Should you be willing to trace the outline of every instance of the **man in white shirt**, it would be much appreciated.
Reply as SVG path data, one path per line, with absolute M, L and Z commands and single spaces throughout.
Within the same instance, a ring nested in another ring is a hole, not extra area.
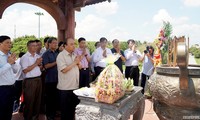
M 25 103 L 24 112 L 24 119 L 27 120 L 38 119 L 40 108 L 41 101 L 42 83 L 40 75 L 41 75 L 40 66 L 41 68 L 42 59 L 37 53 L 36 55 L 37 48 L 37 44 L 35 41 L 31 40 L 32 41 L 28 41 L 27 45 L 28 49 L 28 52 L 24 55 L 22 57 L 20 61 L 24 75 L 24 77 L 25 77 L 23 86 L 24 88 L 24 105 Z
M 61 113 L 61 120 L 74 120 L 75 110 L 76 105 L 80 102 L 79 101 L 77 97 L 72 91 L 79 88 L 79 68 L 81 68 L 80 61 L 81 61 L 81 57 L 76 55 L 74 52 L 75 48 L 75 40 L 71 38 L 68 38 L 66 42 L 64 44 L 65 49 L 61 52 L 58 55 L 56 61 L 58 69 L 58 83 L 57 87 L 59 90 L 60 95 Z
M 94 61 L 93 62 L 94 56 L 94 51 L 91 56 L 91 60 L 90 64 L 92 75 L 92 80 L 93 82 L 96 78 L 97 77 L 95 73 L 95 69 L 96 69 Z M 96 49 L 100 47 L 100 42 L 98 40 L 95 44 L 95 47 Z
M 100 38 L 100 45 L 101 43 L 100 47 L 95 50 L 93 58 L 93 62 L 95 63 L 96 71 L 95 70 L 96 77 L 101 73 L 106 66 L 107 63 L 106 62 L 104 59 L 105 58 L 110 54 L 112 54 L 111 50 L 108 48 L 107 49 L 107 44 L 108 42 L 106 38 L 105 37 L 101 37 L 103 38 Z
M 16 81 L 14 85 L 15 90 L 14 103 L 14 110 L 12 111 L 16 112 L 18 111 L 20 103 L 20 97 L 22 94 L 22 85 L 24 77 L 23 75 L 22 68 L 20 64 L 20 60 L 23 55 L 25 54 L 24 52 L 20 52 L 19 54 L 19 58 L 15 61 L 15 67 L 16 67 L 15 69 L 17 70 L 15 74 L 15 77 Z M 20 105 L 20 109 L 22 110 L 23 103 L 21 107 Z
M 136 45 L 134 40 L 132 39 L 131 39 L 127 41 L 128 45 L 129 48 L 124 52 L 126 60 L 125 65 L 126 67 L 125 72 L 125 76 L 126 78 L 130 78 L 134 80 L 134 86 L 138 86 L 139 80 L 139 71 L 138 64 L 139 66 L 139 61 L 142 60 L 142 56 L 140 52 L 141 51 L 136 50 Z
M 15 82 L 15 78 L 13 65 L 14 65 L 16 59 L 16 55 L 14 54 L 9 54 L 9 52 L 11 48 L 11 41 L 10 37 L 6 36 L 0 36 L 0 78 L 1 76 L 0 81 L 0 120 L 11 120 L 12 116 L 13 109 L 13 105 L 14 99 L 13 101 L 14 94 L 14 90 L 13 92 L 14 87 L 13 86 Z

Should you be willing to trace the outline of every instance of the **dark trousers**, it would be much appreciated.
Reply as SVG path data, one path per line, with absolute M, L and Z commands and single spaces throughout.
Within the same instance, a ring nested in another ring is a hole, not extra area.
M 98 67 L 94 67 L 94 72 L 92 76 L 92 82 L 95 81 L 97 76 L 96 73 L 97 70 L 95 69 Z
M 46 113 L 47 117 L 54 118 L 56 113 L 56 111 L 58 107 L 57 108 L 58 104 L 58 93 L 57 86 L 57 82 L 53 83 L 45 83 L 45 87 L 46 99 Z
M 18 80 L 20 81 L 16 81 L 14 85 L 14 93 L 15 93 L 14 97 L 14 101 L 17 101 L 15 103 L 19 105 L 20 101 L 20 98 L 22 94 L 22 86 L 23 80 Z
M 101 67 L 97 66 L 96 68 L 95 66 L 95 69 L 96 79 L 99 75 L 104 69 L 104 67 Z
M 46 71 L 44 71 L 46 70 L 42 71 L 41 77 L 42 85 L 41 99 L 40 112 L 41 114 L 45 114 L 46 113 L 45 102 L 45 95 L 46 97 L 45 92 L 45 83 Z
M 138 66 L 129 66 L 131 67 L 126 67 L 125 72 L 125 76 L 127 79 L 130 78 L 134 80 L 134 86 L 138 86 L 139 82 L 139 70 Z
M 12 116 L 13 109 L 14 95 L 14 90 L 13 92 L 14 87 L 12 85 L 8 86 L 10 85 L 6 86 L 0 86 L 0 120 L 11 120 Z
M 149 79 L 150 76 L 146 75 L 143 73 L 142 72 L 141 79 L 141 87 L 143 87 L 142 93 L 144 94 L 145 84 L 146 84 L 146 80 Z
M 74 120 L 75 118 L 75 108 L 79 103 L 80 102 L 78 98 L 73 92 L 73 90 L 59 90 L 61 103 L 61 120 Z
M 37 120 L 39 115 L 40 109 L 41 99 L 42 85 L 41 81 L 42 82 L 40 77 L 36 77 L 38 78 L 26 79 L 25 79 L 23 84 L 24 90 L 24 105 L 25 103 L 24 112 L 24 119 L 27 120 Z
M 79 88 L 84 87 L 89 87 L 89 83 L 90 75 L 89 76 L 90 73 L 88 68 L 86 69 L 80 69 L 79 83 Z

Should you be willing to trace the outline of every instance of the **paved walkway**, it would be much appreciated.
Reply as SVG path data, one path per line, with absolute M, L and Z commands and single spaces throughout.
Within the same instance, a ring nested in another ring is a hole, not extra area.
M 150 99 L 146 99 L 145 102 L 145 110 L 143 118 L 143 120 L 159 120 L 156 114 L 153 110 L 153 104 Z M 13 113 L 13 117 L 12 120 L 25 120 L 23 118 L 23 114 L 21 113 Z M 47 120 L 45 116 L 46 115 L 40 115 L 39 120 Z M 57 120 L 61 120 L 58 118 L 54 119 Z

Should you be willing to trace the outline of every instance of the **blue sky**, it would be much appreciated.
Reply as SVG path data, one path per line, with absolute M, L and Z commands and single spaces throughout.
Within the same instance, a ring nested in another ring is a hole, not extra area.
M 111 40 L 116 38 L 120 40 L 127 40 L 131 38 L 138 40 L 152 42 L 158 35 L 160 29 L 161 29 L 163 20 L 168 21 L 172 24 L 173 28 L 173 35 L 178 36 L 184 35 L 190 38 L 190 44 L 200 44 L 200 0 L 137 0 L 111 0 L 111 3 L 105 2 L 98 4 L 82 8 L 80 12 L 76 12 L 76 38 L 84 37 L 88 40 L 93 40 L 97 41 L 100 37 L 104 36 Z M 17 37 L 28 34 L 38 36 L 38 17 L 33 13 L 40 11 L 44 13 L 44 16 L 41 17 L 41 36 L 51 35 L 56 36 L 57 34 L 56 24 L 53 18 L 44 10 L 32 5 L 19 3 L 13 5 L 6 9 L 0 22 L 0 34 L 6 34 L 12 37 Z M 14 33 L 15 25 L 16 27 L 16 35 Z

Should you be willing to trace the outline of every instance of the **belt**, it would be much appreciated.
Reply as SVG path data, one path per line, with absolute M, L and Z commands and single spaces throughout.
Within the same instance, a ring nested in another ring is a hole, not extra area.
M 125 66 L 128 68 L 138 68 L 138 66 Z
M 96 66 L 98 67 L 96 68 L 104 69 L 105 67 Z
M 42 77 L 39 76 L 35 77 L 25 78 L 25 80 L 35 79 L 40 78 Z
M 5 88 L 15 87 L 13 86 L 15 85 L 0 85 L 0 87 Z
M 80 70 L 88 70 L 90 68 L 83 68 Z

